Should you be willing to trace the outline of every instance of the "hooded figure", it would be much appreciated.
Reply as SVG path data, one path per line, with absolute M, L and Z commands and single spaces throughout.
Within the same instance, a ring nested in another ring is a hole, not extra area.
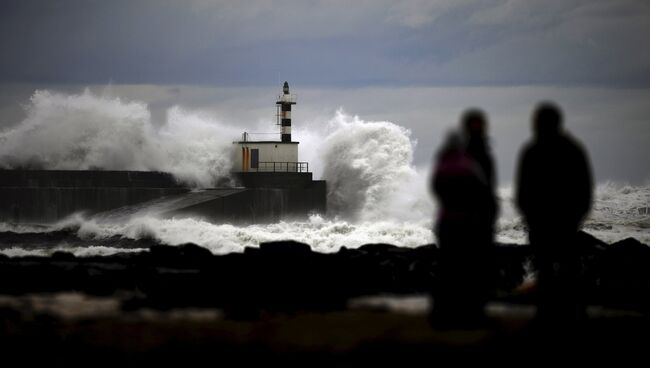
M 489 197 L 485 195 L 485 202 L 481 202 L 483 238 L 484 236 L 484 242 L 493 242 L 494 229 L 498 211 L 498 204 L 496 194 L 496 185 L 495 164 L 492 155 L 487 136 L 488 126 L 486 115 L 480 109 L 471 109 L 464 113 L 461 122 L 461 127 L 464 139 L 466 152 L 478 166 L 488 186 L 490 192 Z
M 491 226 L 494 208 L 494 200 L 490 183 L 481 166 L 467 151 L 460 136 L 455 133 L 451 133 L 438 154 L 432 182 L 432 191 L 439 204 L 438 217 L 436 227 L 436 234 L 439 239 L 441 248 L 449 246 L 449 250 L 480 247 L 479 233 L 483 234 Z M 474 231 L 466 231 L 470 229 Z
M 475 161 L 480 167 L 488 184 L 494 189 L 496 188 L 495 167 L 494 161 L 491 154 L 487 135 L 488 125 L 486 115 L 480 110 L 476 109 L 472 109 L 464 112 L 461 123 L 461 128 L 464 136 L 466 151 Z
M 434 307 L 432 316 L 437 321 L 470 323 L 483 316 L 483 308 L 490 291 L 490 274 L 491 264 L 489 257 L 491 253 L 494 198 L 491 185 L 481 167 L 467 151 L 460 136 L 455 133 L 451 133 L 438 154 L 431 184 L 431 189 L 439 205 L 435 229 L 441 252 L 441 262 L 438 270 L 440 283 L 434 291 Z

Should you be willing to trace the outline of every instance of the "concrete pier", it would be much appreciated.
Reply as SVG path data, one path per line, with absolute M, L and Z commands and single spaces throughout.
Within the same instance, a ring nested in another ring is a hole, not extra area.
M 0 170 L 0 220 L 16 223 L 47 223 L 56 221 L 77 212 L 92 214 L 138 203 L 169 195 L 184 193 L 190 190 L 181 186 L 170 174 L 157 172 L 111 171 L 17 170 Z
M 304 217 L 311 213 L 324 213 L 326 209 L 326 189 L 324 181 L 311 181 L 311 174 L 249 177 L 242 180 L 247 186 L 235 188 L 215 188 L 198 191 L 178 183 L 171 174 L 158 172 L 114 171 L 6 170 L 0 170 L 0 221 L 16 223 L 52 223 L 73 214 L 82 212 L 89 216 L 112 217 L 151 213 L 160 217 L 195 216 L 216 222 L 247 223 L 272 222 L 294 217 Z

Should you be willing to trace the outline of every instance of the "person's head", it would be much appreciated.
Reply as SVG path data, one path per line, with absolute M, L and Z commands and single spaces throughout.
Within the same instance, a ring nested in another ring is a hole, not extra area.
M 487 119 L 485 114 L 482 110 L 473 108 L 475 109 L 470 109 L 464 112 L 461 119 L 461 128 L 464 135 L 469 138 L 474 137 L 484 138 L 487 134 Z
M 533 131 L 536 138 L 541 139 L 558 136 L 562 129 L 563 119 L 561 110 L 554 103 L 548 102 L 543 102 L 537 106 L 533 114 Z

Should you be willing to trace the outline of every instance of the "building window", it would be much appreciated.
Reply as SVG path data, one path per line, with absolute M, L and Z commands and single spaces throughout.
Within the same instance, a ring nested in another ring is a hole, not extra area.
M 251 149 L 251 168 L 257 169 L 259 166 L 259 149 Z

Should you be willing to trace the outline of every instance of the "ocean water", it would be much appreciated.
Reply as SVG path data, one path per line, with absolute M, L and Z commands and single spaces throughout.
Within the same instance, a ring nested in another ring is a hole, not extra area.
M 431 231 L 435 205 L 428 191 L 429 169 L 413 165 L 413 151 L 416 143 L 409 130 L 391 122 L 362 120 L 339 111 L 323 124 L 295 128 L 294 134 L 301 137 L 301 158 L 310 162 L 314 175 L 328 181 L 328 216 L 313 215 L 303 220 L 245 226 L 212 223 L 200 218 L 161 218 L 154 211 L 120 218 L 76 214 L 55 224 L 17 224 L 0 223 L 0 253 L 11 256 L 46 255 L 63 250 L 82 256 L 107 255 L 123 252 L 138 252 L 146 249 L 144 240 L 176 245 L 190 242 L 205 247 L 216 254 L 240 252 L 246 247 L 257 247 L 261 242 L 291 239 L 306 243 L 318 252 L 336 252 L 342 247 L 354 248 L 367 243 L 388 243 L 406 247 L 414 247 L 436 241 Z M 169 110 L 166 124 L 154 127 L 146 104 L 86 92 L 76 95 L 37 90 L 27 107 L 27 119 L 0 133 L 0 168 L 28 167 L 58 169 L 156 170 L 170 172 L 179 179 L 198 189 L 208 187 L 227 176 L 230 169 L 230 148 L 243 129 L 176 106 Z M 650 245 L 650 185 L 633 186 L 614 183 L 604 183 L 597 186 L 593 209 L 583 229 L 608 243 L 632 237 Z M 520 218 L 512 204 L 512 188 L 504 187 L 499 190 L 501 206 L 497 237 L 500 242 L 525 244 L 526 234 Z

